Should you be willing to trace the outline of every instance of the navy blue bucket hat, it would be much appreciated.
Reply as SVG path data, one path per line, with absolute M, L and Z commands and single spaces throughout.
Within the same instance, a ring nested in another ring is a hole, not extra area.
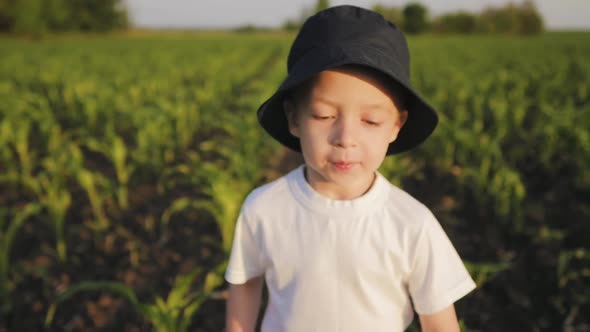
M 388 21 L 381 15 L 373 11 L 349 5 L 343 5 L 329 8 L 319 12 L 306 20 L 293 43 L 288 58 L 288 75 L 273 96 L 261 105 L 257 112 L 258 120 L 262 126 L 271 136 L 290 149 L 300 152 L 301 150 L 298 138 L 290 134 L 286 117 L 283 107 L 283 99 L 291 89 L 311 78 L 321 71 L 345 65 L 361 65 L 377 70 L 399 83 L 405 90 L 408 117 L 397 138 L 388 148 L 387 155 L 406 151 L 422 143 L 434 130 L 438 122 L 436 111 L 414 90 L 410 83 L 410 63 L 408 46 L 403 34 L 394 23 Z

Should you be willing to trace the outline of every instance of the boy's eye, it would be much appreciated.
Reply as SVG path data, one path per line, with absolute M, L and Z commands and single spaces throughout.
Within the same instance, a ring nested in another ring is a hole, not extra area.
M 379 126 L 380 124 L 381 123 L 369 120 L 364 120 L 364 122 L 371 126 Z
M 328 115 L 312 114 L 312 116 L 314 119 L 321 120 L 326 120 L 332 118 L 333 116 Z

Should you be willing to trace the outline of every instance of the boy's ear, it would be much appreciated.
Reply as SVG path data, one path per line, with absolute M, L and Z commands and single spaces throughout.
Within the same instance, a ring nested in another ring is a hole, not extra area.
M 299 125 L 297 120 L 297 116 L 296 107 L 293 101 L 289 99 L 285 99 L 283 102 L 283 109 L 285 113 L 285 115 L 287 119 L 289 131 L 293 136 L 298 137 L 299 137 Z
M 398 121 L 399 129 L 401 129 L 405 124 L 407 120 L 408 116 L 408 111 L 406 110 L 399 112 L 399 117 Z
M 395 124 L 394 129 L 390 138 L 390 143 L 394 142 L 397 138 L 399 132 L 406 122 L 408 117 L 408 111 L 403 110 L 405 111 L 399 111 L 398 114 L 398 118 Z

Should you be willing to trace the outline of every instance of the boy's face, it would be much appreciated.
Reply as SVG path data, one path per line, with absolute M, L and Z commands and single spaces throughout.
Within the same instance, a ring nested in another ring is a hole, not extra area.
M 384 83 L 365 69 L 357 67 L 347 67 L 323 71 L 317 75 L 306 97 L 293 101 L 286 101 L 284 105 L 288 120 L 290 133 L 299 138 L 304 159 L 307 167 L 307 180 L 314 189 L 325 196 L 335 199 L 351 199 L 361 196 L 369 189 L 374 179 L 375 173 L 385 157 L 389 144 L 395 140 L 407 117 L 407 112 L 398 109 Z

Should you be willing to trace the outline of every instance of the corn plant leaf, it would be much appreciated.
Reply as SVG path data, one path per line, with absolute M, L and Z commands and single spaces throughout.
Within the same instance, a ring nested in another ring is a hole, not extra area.
M 46 315 L 45 326 L 49 327 L 51 324 L 58 306 L 78 293 L 90 291 L 106 291 L 111 292 L 123 297 L 131 303 L 135 310 L 144 315 L 148 314 L 147 306 L 139 302 L 135 293 L 131 288 L 122 283 L 105 281 L 84 281 L 71 287 L 57 297 Z

